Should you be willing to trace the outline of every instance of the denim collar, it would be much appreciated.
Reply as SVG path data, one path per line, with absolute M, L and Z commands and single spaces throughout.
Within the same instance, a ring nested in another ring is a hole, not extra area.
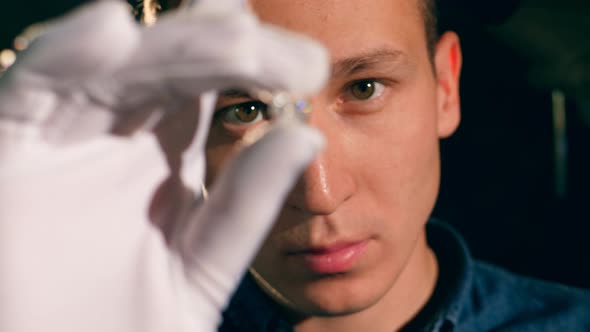
M 431 219 L 427 225 L 427 236 L 429 245 L 437 257 L 439 268 L 439 275 L 435 289 L 429 301 L 425 306 L 401 331 L 408 331 L 451 332 L 458 323 L 460 313 L 468 299 L 473 280 L 473 260 L 464 240 L 451 226 L 435 219 Z

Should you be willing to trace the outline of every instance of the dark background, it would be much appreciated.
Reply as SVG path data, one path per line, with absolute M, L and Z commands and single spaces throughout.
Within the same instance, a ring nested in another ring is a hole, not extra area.
M 486 8 L 467 6 L 485 5 L 475 1 L 446 1 L 441 20 L 441 26 L 457 31 L 461 37 L 464 56 L 464 69 L 461 82 L 462 110 L 462 123 L 455 135 L 441 143 L 442 157 L 442 175 L 441 191 L 434 215 L 454 224 L 466 238 L 474 256 L 502 265 L 513 271 L 590 289 L 590 216 L 588 211 L 590 201 L 590 102 L 590 2 L 565 0 L 489 1 Z M 565 192 L 561 195 L 556 191 L 556 163 L 552 106 L 552 92 L 558 89 L 565 95 L 567 154 L 563 160 L 566 164 Z
M 461 36 L 464 55 L 464 69 L 461 82 L 462 106 L 462 123 L 457 133 L 441 143 L 443 173 L 440 196 L 434 215 L 451 223 L 464 235 L 475 256 L 498 264 L 517 272 L 590 289 L 590 217 L 587 210 L 590 205 L 590 45 L 590 2 L 567 0 L 498 0 L 485 3 L 467 0 L 440 0 L 441 29 L 454 29 Z M 11 47 L 13 38 L 30 24 L 62 13 L 78 4 L 81 0 L 21 1 L 12 0 L 0 5 L 0 50 Z M 555 188 L 557 158 L 554 151 L 555 141 L 552 102 L 552 91 L 560 90 L 566 98 L 567 138 L 567 153 L 561 161 L 567 165 L 565 192 L 559 195 Z

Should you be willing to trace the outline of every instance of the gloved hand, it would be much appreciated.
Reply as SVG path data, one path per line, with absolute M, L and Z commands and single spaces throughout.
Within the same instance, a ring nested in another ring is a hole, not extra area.
M 202 7 L 169 15 L 150 28 L 142 28 L 133 23 L 125 6 L 105 0 L 79 10 L 54 24 L 24 52 L 0 81 L 0 331 L 216 331 L 220 314 L 283 203 L 284 199 L 300 172 L 324 143 L 319 133 L 299 123 L 277 123 L 263 138 L 240 152 L 227 166 L 204 203 L 199 200 L 204 167 L 204 146 L 215 99 L 205 91 L 230 87 L 264 87 L 308 94 L 321 87 L 327 75 L 327 59 L 322 48 L 309 40 L 259 23 L 251 14 L 239 9 Z M 168 243 L 150 218 L 173 224 Z M 176 121 L 178 114 L 193 114 L 194 121 Z

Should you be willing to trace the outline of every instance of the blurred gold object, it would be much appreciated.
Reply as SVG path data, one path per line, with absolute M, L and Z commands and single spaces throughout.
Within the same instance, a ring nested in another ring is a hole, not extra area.
M 249 273 L 258 286 L 270 297 L 284 307 L 295 311 L 295 305 L 280 292 L 275 288 L 265 279 L 251 266 L 248 270 Z
M 142 2 L 141 9 L 142 7 L 141 23 L 146 26 L 150 26 L 156 23 L 158 16 L 158 14 L 161 9 L 161 5 L 155 0 L 141 0 Z
M 0 71 L 2 71 L 6 69 L 12 65 L 15 62 L 16 58 L 16 54 L 13 50 L 9 49 L 5 49 L 1 51 L 0 52 Z
M 17 57 L 17 52 L 23 51 L 28 48 L 31 43 L 36 39 L 46 32 L 47 29 L 53 24 L 50 20 L 46 22 L 43 22 L 34 24 L 28 27 L 14 39 L 13 44 L 13 49 L 5 49 L 0 51 L 0 72 L 3 72 L 15 62 Z

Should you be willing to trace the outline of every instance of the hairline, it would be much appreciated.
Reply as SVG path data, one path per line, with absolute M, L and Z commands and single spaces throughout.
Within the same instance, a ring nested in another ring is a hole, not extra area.
M 417 0 L 418 9 L 423 21 L 427 51 L 430 61 L 434 64 L 435 49 L 439 38 L 438 29 L 438 19 L 437 0 Z M 138 20 L 141 20 L 145 14 L 145 9 L 140 6 L 135 7 Z M 158 0 L 150 0 L 150 2 L 157 11 L 162 9 Z M 184 1 L 178 1 L 179 4 Z
M 428 54 L 431 61 L 433 62 L 434 58 L 436 45 L 438 41 L 439 37 L 438 30 L 438 13 L 436 4 L 436 0 L 418 0 L 418 4 L 419 8 L 423 21 L 425 32 L 425 37 Z

